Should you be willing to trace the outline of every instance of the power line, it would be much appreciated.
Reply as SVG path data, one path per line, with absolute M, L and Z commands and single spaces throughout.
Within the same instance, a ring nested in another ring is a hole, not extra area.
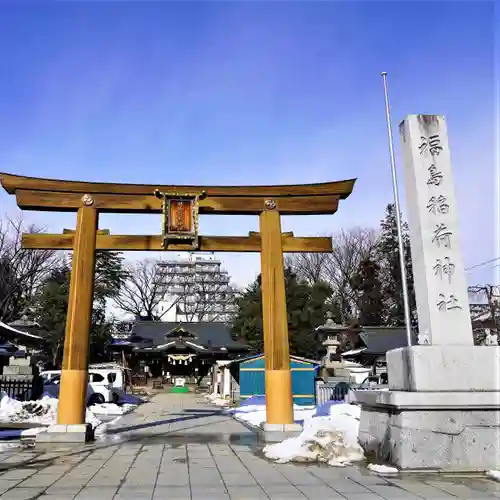
M 476 269 L 469 271 L 467 271 L 467 274 L 473 274 L 476 272 L 482 272 L 494 269 L 498 267 L 500 267 L 500 263 L 490 266 Z
M 500 260 L 500 257 L 497 257 L 492 259 L 475 265 L 465 269 L 467 271 L 471 270 L 484 265 Z
M 479 269 L 476 271 L 485 271 L 494 269 L 498 267 L 500 267 L 500 263 L 496 264 L 492 266 L 486 267 L 488 268 Z

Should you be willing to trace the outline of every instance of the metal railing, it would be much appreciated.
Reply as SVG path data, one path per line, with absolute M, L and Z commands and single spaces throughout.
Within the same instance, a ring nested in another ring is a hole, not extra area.
M 349 391 L 349 384 L 345 383 L 346 382 L 328 383 L 318 381 L 316 384 L 316 404 L 320 405 L 329 401 L 344 401 Z

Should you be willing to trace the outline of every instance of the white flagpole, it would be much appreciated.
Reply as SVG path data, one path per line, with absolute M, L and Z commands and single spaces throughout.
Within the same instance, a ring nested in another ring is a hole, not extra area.
M 412 346 L 412 339 L 410 309 L 408 292 L 406 271 L 404 253 L 404 247 L 402 231 L 400 206 L 399 199 L 399 193 L 397 179 L 392 129 L 387 80 L 387 72 L 382 72 L 385 100 L 387 125 L 388 131 L 389 148 L 391 165 L 394 200 L 398 237 L 398 241 L 400 261 L 402 289 L 404 308 L 404 312 L 407 340 L 407 345 Z

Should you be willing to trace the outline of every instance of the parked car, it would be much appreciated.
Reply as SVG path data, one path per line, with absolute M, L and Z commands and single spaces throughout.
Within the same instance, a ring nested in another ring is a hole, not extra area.
M 356 404 L 356 400 L 355 391 L 361 391 L 372 390 L 377 391 L 384 390 L 388 390 L 388 378 L 387 373 L 382 373 L 384 374 L 371 376 L 367 377 L 360 385 L 351 384 L 348 394 L 346 398 L 346 402 L 350 404 Z
M 388 387 L 388 381 L 387 372 L 379 375 L 373 375 L 366 378 L 355 390 L 379 390 L 382 388 Z
M 88 373 L 89 381 L 87 391 L 87 405 L 100 404 L 108 402 L 112 402 L 116 403 L 123 398 L 123 392 L 118 388 L 113 387 L 113 382 L 116 380 L 112 373 L 100 373 L 100 370 L 93 370 Z M 58 397 L 61 375 L 61 371 L 52 371 L 49 373 L 43 371 L 41 375 L 47 380 L 44 384 L 44 392 L 54 397 Z
M 101 363 L 99 364 L 93 364 L 89 365 L 89 371 L 101 373 L 103 375 L 107 378 L 108 382 L 112 383 L 113 388 L 116 394 L 122 398 L 126 390 L 126 386 L 127 376 L 126 369 L 115 363 Z
M 61 370 L 46 370 L 48 371 L 44 371 L 40 372 L 40 376 L 44 379 L 45 383 L 53 378 L 61 375 Z
M 117 403 L 117 402 L 122 400 L 124 396 L 126 387 L 125 380 L 125 374 L 124 370 L 118 369 L 100 369 L 93 372 L 97 373 L 102 374 L 111 385 L 113 393 L 113 402 Z

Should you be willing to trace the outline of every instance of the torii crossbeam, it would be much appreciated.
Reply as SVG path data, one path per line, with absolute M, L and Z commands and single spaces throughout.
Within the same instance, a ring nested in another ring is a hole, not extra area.
M 261 264 L 267 418 L 267 424 L 290 424 L 294 422 L 293 413 L 284 273 L 283 252 L 328 252 L 332 250 L 331 238 L 319 237 L 300 238 L 281 231 L 280 215 L 334 214 L 340 201 L 351 194 L 356 179 L 318 184 L 263 186 L 171 186 L 101 183 L 44 179 L 0 173 L 0 181 L 7 193 L 15 195 L 19 208 L 25 210 L 77 212 L 76 231 L 66 230 L 61 234 L 23 234 L 23 248 L 73 250 L 71 281 L 65 339 L 58 416 L 58 424 L 76 425 L 85 423 L 85 400 L 87 385 L 88 355 L 96 250 L 131 251 L 171 251 L 261 252 Z M 98 213 L 163 213 L 162 233 L 157 235 L 112 235 L 107 231 L 98 229 Z M 198 214 L 235 215 L 260 215 L 260 233 L 250 233 L 248 237 L 202 236 L 198 235 Z

